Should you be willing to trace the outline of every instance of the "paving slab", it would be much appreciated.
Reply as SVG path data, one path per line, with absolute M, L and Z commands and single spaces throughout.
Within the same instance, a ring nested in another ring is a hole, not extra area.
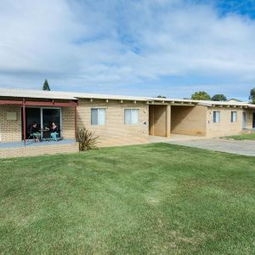
M 180 141 L 175 140 L 171 141 L 171 139 L 167 139 L 165 142 L 173 144 L 181 145 L 198 148 L 206 149 L 216 151 L 224 152 L 242 155 L 251 156 L 255 156 L 255 141 L 249 140 L 240 140 L 242 141 L 235 140 L 231 140 L 216 138 L 212 138 L 214 139 L 210 139 L 182 140 L 178 140 Z

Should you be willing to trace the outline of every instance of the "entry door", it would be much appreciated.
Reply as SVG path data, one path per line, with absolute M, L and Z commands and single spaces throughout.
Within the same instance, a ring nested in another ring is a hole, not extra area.
M 58 108 L 42 108 L 41 111 L 42 111 L 41 116 L 42 120 L 41 121 L 43 129 L 47 128 L 45 127 L 50 127 L 51 123 L 54 122 L 61 130 L 61 110 Z M 43 136 L 48 136 L 48 134 L 46 133 L 44 133 Z M 48 137 L 44 137 L 42 138 L 46 138 Z
M 37 122 L 39 129 L 44 130 L 45 130 L 45 128 L 50 126 L 50 123 L 55 122 L 55 123 L 59 128 L 61 131 L 61 124 L 62 126 L 61 119 L 61 109 L 59 108 L 43 108 L 37 107 L 39 108 L 26 108 L 26 133 L 26 137 L 28 138 L 30 134 L 30 129 L 32 125 L 33 122 Z M 50 133 L 44 132 L 42 130 L 41 134 L 42 138 L 48 138 L 49 134 Z M 22 133 L 22 139 L 24 139 L 23 131 L 21 129 Z M 22 119 L 22 127 L 23 125 L 23 117 Z
M 247 112 L 243 112 L 243 128 L 246 128 L 247 126 Z
M 255 112 L 253 112 L 253 128 L 255 128 Z

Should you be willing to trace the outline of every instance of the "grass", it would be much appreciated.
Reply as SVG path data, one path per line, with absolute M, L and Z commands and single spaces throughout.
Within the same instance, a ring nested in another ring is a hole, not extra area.
M 255 133 L 251 133 L 253 134 L 243 134 L 239 135 L 231 136 L 224 137 L 224 139 L 228 139 L 239 140 L 255 140 Z
M 255 157 L 247 157 L 164 144 L 151 144 L 149 145 L 107 148 L 76 154 L 0 160 L 0 254 L 7 254 L 200 254 L 255 254 L 255 187 L 254 183 L 255 173 Z

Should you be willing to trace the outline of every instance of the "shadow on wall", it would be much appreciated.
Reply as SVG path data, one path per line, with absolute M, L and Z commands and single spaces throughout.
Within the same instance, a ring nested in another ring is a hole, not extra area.
M 192 110 L 193 107 L 181 106 L 172 106 L 171 109 L 171 131 L 174 131 L 183 121 L 188 119 L 188 115 L 192 112 L 193 108 Z
M 205 135 L 206 133 L 206 112 L 205 108 L 203 108 L 196 106 L 172 106 L 171 109 L 171 133 L 179 134 L 192 135 Z

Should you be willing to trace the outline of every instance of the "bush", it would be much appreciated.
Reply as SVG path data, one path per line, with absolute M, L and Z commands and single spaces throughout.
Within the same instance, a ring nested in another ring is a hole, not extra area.
M 77 140 L 79 143 L 79 149 L 80 151 L 84 151 L 97 148 L 97 145 L 96 147 L 98 136 L 97 136 L 94 135 L 94 132 L 90 131 L 89 130 L 85 128 L 81 128 L 77 133 Z

